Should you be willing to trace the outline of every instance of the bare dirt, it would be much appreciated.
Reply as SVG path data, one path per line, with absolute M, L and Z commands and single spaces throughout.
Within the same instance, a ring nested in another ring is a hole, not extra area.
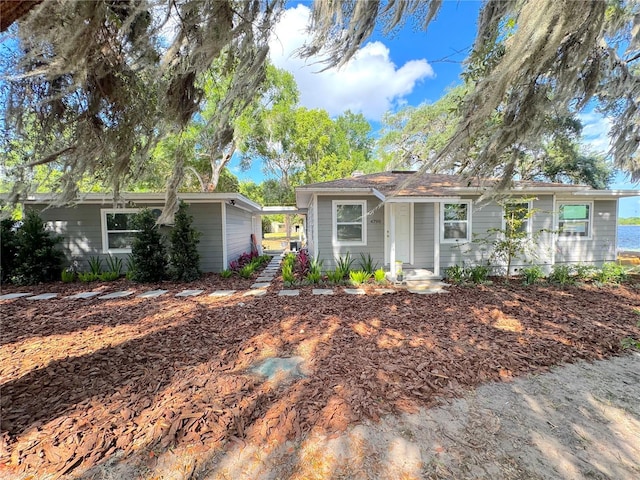
M 312 296 L 303 288 L 300 297 L 277 297 L 274 286 L 265 297 L 212 297 L 99 300 L 14 300 L 1 302 L 0 358 L 1 420 L 0 476 L 7 478 L 501 478 L 637 478 L 640 474 L 640 358 L 622 349 L 623 338 L 640 338 L 640 288 L 637 279 L 618 287 L 579 286 L 562 288 L 548 285 L 525 287 L 515 282 L 476 287 L 451 287 L 446 295 L 414 295 L 404 291 L 389 295 L 348 296 L 341 292 L 331 297 Z M 262 378 L 251 370 L 270 357 L 302 357 L 300 370 L 306 376 Z M 210 275 L 198 284 L 142 286 L 122 283 L 95 286 L 104 290 L 165 288 L 175 293 L 182 288 L 229 289 L 245 287 Z M 31 291 L 59 291 L 68 296 L 85 286 L 55 284 Z M 554 366 L 579 362 L 548 373 Z

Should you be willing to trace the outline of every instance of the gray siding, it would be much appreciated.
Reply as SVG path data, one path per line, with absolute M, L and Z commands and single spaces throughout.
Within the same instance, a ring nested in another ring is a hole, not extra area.
M 617 200 L 594 200 L 593 204 L 592 225 L 592 239 L 585 239 L 574 237 L 562 237 L 558 236 L 555 243 L 556 247 L 556 254 L 555 259 L 556 263 L 581 263 L 599 265 L 605 262 L 616 260 L 616 236 L 617 214 Z M 572 199 L 573 202 L 579 203 L 579 200 Z
M 384 209 L 378 199 L 373 196 L 326 196 L 318 195 L 318 214 L 315 220 L 318 233 L 318 243 L 316 252 L 323 263 L 323 270 L 330 270 L 335 268 L 335 258 L 345 256 L 348 251 L 355 260 L 353 268 L 358 268 L 358 261 L 362 252 L 365 256 L 369 254 L 380 267 L 384 264 Z M 369 214 L 366 219 L 367 225 L 367 244 L 363 246 L 341 246 L 333 245 L 333 223 L 332 200 L 366 200 Z
M 251 251 L 252 215 L 251 213 L 236 207 L 227 204 L 225 205 L 226 213 L 226 230 L 227 252 L 228 262 L 235 260 L 243 253 Z
M 98 256 L 104 259 L 110 255 L 103 251 L 101 217 L 101 209 L 111 208 L 111 205 L 89 204 L 82 204 L 71 207 L 54 207 L 48 208 L 44 205 L 30 205 L 26 207 L 40 211 L 41 217 L 48 225 L 50 229 L 63 237 L 62 247 L 69 261 L 78 261 L 80 269 L 86 269 L 88 265 L 87 260 L 92 256 Z M 187 212 L 194 217 L 193 227 L 201 233 L 198 250 L 201 256 L 201 269 L 206 272 L 213 271 L 220 271 L 222 267 L 222 244 L 221 203 L 211 203 L 209 204 L 191 204 Z M 136 204 L 130 208 L 161 208 L 161 204 L 145 204 Z M 111 255 L 122 258 L 126 266 L 127 253 L 111 254 Z M 168 232 L 168 228 L 163 227 L 164 233 Z
M 433 203 L 416 203 L 414 207 L 414 268 L 421 268 L 433 270 L 434 264 L 434 207 Z

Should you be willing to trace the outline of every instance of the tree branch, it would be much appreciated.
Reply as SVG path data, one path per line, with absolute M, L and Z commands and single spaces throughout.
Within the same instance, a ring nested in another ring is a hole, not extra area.
M 56 160 L 60 156 L 68 152 L 75 151 L 78 145 L 71 145 L 73 146 L 66 147 L 62 149 L 52 153 L 46 156 L 39 160 L 27 164 L 27 167 L 31 168 L 36 166 L 50 163 Z

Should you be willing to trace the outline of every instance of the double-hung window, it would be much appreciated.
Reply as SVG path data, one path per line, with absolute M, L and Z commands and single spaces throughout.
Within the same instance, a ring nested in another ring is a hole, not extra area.
M 462 241 L 470 241 L 471 235 L 471 201 L 462 201 L 454 203 L 443 203 L 440 210 L 441 214 L 441 241 L 444 243 L 452 243 Z
M 527 201 L 517 202 L 519 201 L 512 201 L 505 204 L 504 211 L 503 226 L 505 231 L 510 234 L 512 229 L 523 236 L 527 235 L 531 235 L 532 231 L 531 212 L 531 202 Z
M 101 209 L 101 219 L 103 239 L 103 253 L 130 253 L 134 235 L 138 230 L 134 229 L 132 225 L 132 217 L 140 210 L 136 209 Z
M 591 238 L 593 202 L 558 202 L 558 233 L 560 237 L 568 237 Z
M 350 246 L 357 245 L 366 245 L 366 232 L 366 200 L 351 201 L 343 200 L 333 200 L 332 204 L 333 208 L 333 244 Z

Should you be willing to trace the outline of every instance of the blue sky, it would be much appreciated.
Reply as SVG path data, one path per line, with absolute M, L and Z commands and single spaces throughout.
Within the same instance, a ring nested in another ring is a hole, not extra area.
M 426 32 L 412 22 L 388 36 L 378 31 L 367 41 L 351 61 L 340 69 L 333 69 L 319 73 L 320 68 L 316 59 L 302 60 L 293 54 L 294 50 L 302 45 L 307 37 L 304 31 L 310 12 L 311 2 L 291 2 L 276 28 L 271 44 L 271 61 L 278 67 L 290 71 L 296 79 L 301 95 L 301 105 L 310 108 L 324 108 L 334 117 L 348 109 L 364 114 L 376 130 L 383 114 L 388 111 L 394 111 L 403 106 L 437 101 L 448 88 L 459 83 L 464 60 L 475 39 L 477 17 L 482 2 L 445 0 L 439 13 Z M 584 125 L 583 142 L 596 151 L 608 151 L 608 131 L 610 122 L 594 113 L 588 113 L 580 117 Z M 264 178 L 258 161 L 248 172 L 242 172 L 235 161 L 230 168 L 242 180 L 260 181 Z M 621 200 L 620 216 L 640 216 L 640 197 Z M 637 189 L 637 185 L 626 182 L 624 176 L 618 176 L 610 188 Z

